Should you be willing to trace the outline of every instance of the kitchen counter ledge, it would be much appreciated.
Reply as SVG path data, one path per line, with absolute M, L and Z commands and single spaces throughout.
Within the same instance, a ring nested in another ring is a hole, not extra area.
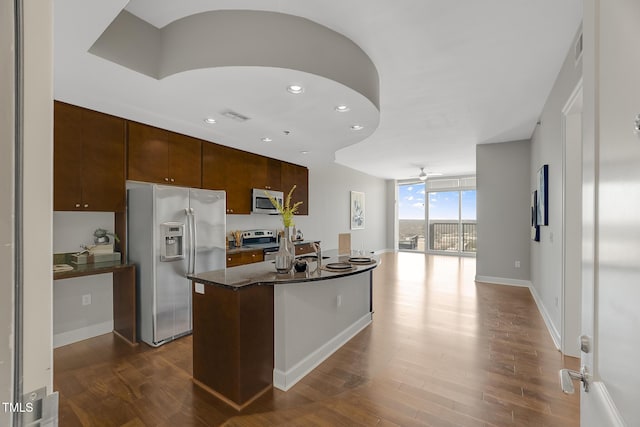
M 350 276 L 374 269 L 379 263 L 379 256 L 372 254 L 367 254 L 376 262 L 365 265 L 354 265 L 352 270 L 341 272 L 328 271 L 323 269 L 316 271 L 316 261 L 309 262 L 307 272 L 293 272 L 286 274 L 278 274 L 275 270 L 274 261 L 267 261 L 190 275 L 186 277 L 195 282 L 237 290 L 246 287 L 260 285 L 273 285 L 291 283 L 311 282 Z M 344 255 L 339 256 L 333 251 L 328 252 L 329 258 L 321 260 L 323 267 L 330 263 L 341 262 L 346 262 L 350 256 Z M 361 256 L 354 252 L 351 256 Z

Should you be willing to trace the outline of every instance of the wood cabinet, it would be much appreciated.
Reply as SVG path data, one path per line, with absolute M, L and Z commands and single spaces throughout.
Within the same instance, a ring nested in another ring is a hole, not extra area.
M 241 410 L 262 394 L 271 391 L 274 365 L 274 286 L 249 286 L 244 288 L 232 289 L 205 284 L 202 292 L 196 292 L 192 284 L 193 318 L 193 380 L 195 384 L 227 403 L 237 410 Z
M 56 101 L 54 105 L 54 211 L 99 211 L 116 212 L 124 210 L 126 204 L 125 181 L 125 120 L 120 118 L 64 103 Z
M 255 249 L 257 250 L 244 251 L 228 254 L 227 255 L 226 266 L 231 267 L 259 262 L 264 261 L 264 257 L 262 249 Z
M 308 170 L 306 167 L 300 166 L 285 162 L 281 162 L 281 182 L 282 190 L 285 194 L 285 198 L 293 186 L 296 185 L 292 198 L 292 203 L 299 201 L 303 201 L 303 204 L 299 206 L 297 215 L 308 215 L 309 211 L 308 200 Z
M 311 242 L 307 243 L 305 243 L 295 244 L 295 255 L 297 256 L 316 252 Z
M 262 156 L 255 155 L 255 159 L 252 163 L 252 188 L 282 191 L 283 189 L 281 183 L 281 166 L 282 162 L 278 160 Z
M 201 177 L 202 164 L 201 151 L 201 140 L 150 126 L 134 122 L 128 122 L 128 170 L 127 177 L 131 180 L 150 182 L 199 188 L 202 184 Z
M 202 187 L 209 189 L 221 189 L 227 192 L 226 208 L 228 214 L 249 214 L 251 210 L 251 192 L 253 183 L 251 172 L 258 156 L 247 152 L 211 143 L 204 143 L 202 149 Z

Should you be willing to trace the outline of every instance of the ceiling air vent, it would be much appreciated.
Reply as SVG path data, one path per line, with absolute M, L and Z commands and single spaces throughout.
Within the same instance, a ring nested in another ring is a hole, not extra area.
M 228 110 L 223 112 L 222 111 L 221 115 L 231 119 L 238 122 L 244 122 L 250 119 L 250 118 L 239 113 L 235 112 L 231 110 Z

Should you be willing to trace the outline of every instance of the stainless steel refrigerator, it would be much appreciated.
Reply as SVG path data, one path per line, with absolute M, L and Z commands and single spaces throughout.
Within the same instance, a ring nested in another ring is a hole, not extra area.
M 137 266 L 138 312 L 138 336 L 145 342 L 153 346 L 157 346 L 191 332 L 192 324 L 191 282 L 185 276 L 190 273 L 197 273 L 225 268 L 225 250 L 226 221 L 225 192 L 130 182 L 128 186 L 128 260 Z

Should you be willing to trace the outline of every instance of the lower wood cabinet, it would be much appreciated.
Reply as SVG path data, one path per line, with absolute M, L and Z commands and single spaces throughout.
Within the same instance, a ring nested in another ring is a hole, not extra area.
M 263 252 L 261 249 L 256 250 L 244 251 L 227 254 L 226 266 L 231 267 L 264 261 L 264 257 Z
M 204 284 L 204 289 L 200 292 L 192 291 L 193 311 L 193 383 L 240 411 L 262 394 L 271 390 L 274 365 L 274 286 L 251 286 L 233 289 Z
M 312 243 L 303 243 L 299 244 L 295 244 L 295 255 L 297 256 L 316 252 L 314 248 Z

